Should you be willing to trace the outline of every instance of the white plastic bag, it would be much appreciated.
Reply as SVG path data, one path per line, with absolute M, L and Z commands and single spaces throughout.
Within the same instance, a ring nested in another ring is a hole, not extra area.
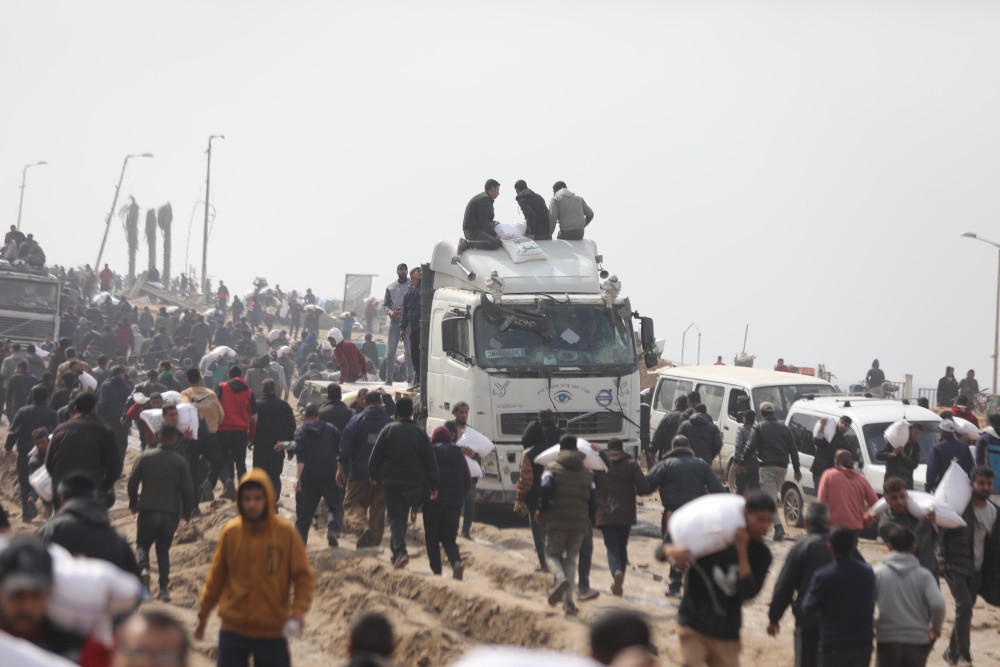
M 95 377 L 88 372 L 84 371 L 79 376 L 80 381 L 84 388 L 91 391 L 96 390 L 98 384 Z
M 135 609 L 140 601 L 142 586 L 138 578 L 119 569 L 106 561 L 87 558 L 74 558 L 68 551 L 56 545 L 50 545 L 49 551 L 53 558 L 54 583 L 47 611 L 50 620 L 64 629 L 94 637 L 109 647 L 113 643 L 112 618 Z
M 822 431 L 822 437 L 829 443 L 831 443 L 837 431 L 838 420 L 832 417 L 826 417 L 826 424 Z M 815 439 L 820 437 L 820 430 L 823 420 L 821 419 L 816 422 L 813 431 L 813 437 Z
M 967 420 L 959 417 L 953 417 L 953 420 L 959 428 L 959 432 L 966 437 L 976 440 L 981 436 L 981 432 L 978 426 Z
M 163 423 L 162 413 L 162 409 L 148 409 L 140 412 L 140 420 L 148 427 L 151 432 L 155 435 Z
M 687 503 L 670 515 L 668 521 L 668 530 L 673 544 L 686 548 L 694 559 L 723 550 L 733 543 L 737 531 L 746 526 L 744 511 L 745 501 L 743 496 L 726 493 L 719 493 L 702 496 Z
M 508 223 L 498 223 L 495 227 L 496 234 L 502 239 L 517 239 L 525 236 L 527 229 L 526 222 L 518 221 L 520 222 Z
M 172 390 L 164 392 L 160 393 L 164 404 L 179 403 L 180 401 L 180 392 Z
M 484 456 L 490 453 L 494 449 L 494 444 L 485 436 L 471 427 L 467 426 L 456 444 L 460 446 L 467 447 L 480 456 Z
M 197 406 L 189 403 L 180 403 L 177 405 L 178 415 L 178 428 L 182 434 L 190 430 L 190 436 L 192 440 L 196 440 L 198 436 L 199 416 Z
M 581 438 L 577 438 L 577 447 L 579 451 L 585 454 L 584 466 L 590 470 L 599 471 L 607 471 L 607 468 L 597 452 L 593 450 L 589 442 Z M 542 465 L 548 465 L 555 461 L 560 452 L 560 445 L 557 444 L 547 449 L 536 457 L 535 462 Z
M 535 241 L 523 236 L 513 239 L 501 238 L 501 243 L 510 256 L 513 262 L 517 264 L 533 260 L 547 260 L 548 256 L 538 245 Z
M 885 438 L 894 449 L 902 449 L 910 439 L 910 424 L 905 421 L 901 420 L 895 422 L 885 429 L 884 434 Z
M 30 485 L 44 502 L 51 502 L 53 498 L 53 492 L 52 479 L 46 467 L 43 465 L 30 475 L 29 480 Z
M 917 518 L 924 518 L 930 510 L 935 512 L 935 524 L 942 528 L 952 528 L 963 527 L 967 525 L 960 515 L 953 510 L 948 504 L 928 493 L 909 490 L 907 494 L 907 509 L 911 515 Z M 888 510 L 888 503 L 883 497 L 870 508 L 870 514 L 877 516 Z
M 470 477 L 475 478 L 481 478 L 483 475 L 483 471 L 480 465 L 473 459 L 467 456 L 465 457 L 470 473 Z
M 952 461 L 934 492 L 934 497 L 944 502 L 960 515 L 964 512 L 972 497 L 972 489 L 968 476 L 956 460 Z

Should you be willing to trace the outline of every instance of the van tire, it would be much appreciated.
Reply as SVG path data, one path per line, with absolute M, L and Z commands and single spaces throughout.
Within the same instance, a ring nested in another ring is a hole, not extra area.
M 735 467 L 735 461 L 730 461 L 727 467 L 726 474 L 726 482 L 730 493 L 734 494 L 738 493 L 737 489 Z
M 782 496 L 782 509 L 784 516 L 785 524 L 789 526 L 800 527 L 804 526 L 804 503 L 802 495 L 797 486 L 793 485 L 787 485 L 784 490 Z

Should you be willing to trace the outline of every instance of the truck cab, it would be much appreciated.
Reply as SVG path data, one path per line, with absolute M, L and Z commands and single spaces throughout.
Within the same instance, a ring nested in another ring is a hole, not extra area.
M 462 400 L 470 404 L 468 424 L 494 442 L 495 449 L 482 460 L 484 475 L 477 488 L 479 502 L 508 504 L 514 501 L 522 457 L 521 435 L 542 409 L 552 409 L 560 428 L 603 446 L 612 438 L 622 439 L 628 452 L 639 454 L 639 361 L 631 306 L 616 280 L 610 284 L 595 242 L 587 239 L 578 241 L 547 240 L 539 243 L 549 258 L 516 263 L 506 250 L 468 250 L 459 255 L 457 241 L 439 241 L 429 264 L 424 266 L 422 289 L 421 399 L 426 408 L 428 433 L 452 418 L 452 406 Z M 652 321 L 643 317 L 644 350 L 653 351 Z

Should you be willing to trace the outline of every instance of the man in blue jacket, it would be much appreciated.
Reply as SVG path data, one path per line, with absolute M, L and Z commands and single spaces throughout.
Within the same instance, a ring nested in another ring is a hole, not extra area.
M 297 463 L 295 489 L 297 493 L 296 526 L 303 540 L 307 544 L 309 529 L 321 497 L 325 499 L 330 510 L 336 513 L 341 501 L 336 479 L 338 454 L 341 435 L 335 426 L 319 418 L 319 405 L 310 404 L 305 409 L 304 422 L 295 433 L 295 452 Z M 339 546 L 335 535 L 328 533 L 329 546 Z
M 835 561 L 817 570 L 805 598 L 802 609 L 805 614 L 818 615 L 820 622 L 820 643 L 821 663 L 846 667 L 865 666 L 870 664 L 874 636 L 873 625 L 875 601 L 875 574 L 870 566 L 851 557 L 856 549 L 857 539 L 853 531 L 843 526 L 838 526 L 830 533 L 829 548 Z
M 368 467 L 372 449 L 382 429 L 391 422 L 382 405 L 382 393 L 370 390 L 365 396 L 365 409 L 349 421 L 343 432 L 339 448 L 336 482 L 346 490 L 343 505 L 345 516 L 345 526 L 358 531 L 357 548 L 381 546 L 384 534 L 386 507 L 384 493 L 380 484 L 373 484 L 369 482 Z
M 940 423 L 940 440 L 933 448 L 928 457 L 926 469 L 925 488 L 928 493 L 933 493 L 953 460 L 957 460 L 967 475 L 974 468 L 974 461 L 968 446 L 953 436 L 959 429 L 953 420 L 943 419 Z
M 29 483 L 29 455 L 33 447 L 32 433 L 36 428 L 45 427 L 51 433 L 57 425 L 57 413 L 47 406 L 48 392 L 44 386 L 37 385 L 31 389 L 31 402 L 18 410 L 8 431 L 5 447 L 5 456 L 9 455 L 16 444 L 17 450 L 17 471 L 22 507 L 22 519 L 27 522 L 37 515 L 37 511 L 30 498 L 31 490 Z

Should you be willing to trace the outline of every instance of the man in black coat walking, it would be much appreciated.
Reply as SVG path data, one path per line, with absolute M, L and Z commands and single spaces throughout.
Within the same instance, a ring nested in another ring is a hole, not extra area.
M 252 466 L 266 470 L 274 488 L 276 499 L 280 499 L 281 482 L 280 477 L 284 460 L 282 447 L 275 447 L 281 442 L 291 441 L 295 437 L 296 425 L 294 411 L 288 403 L 277 396 L 277 385 L 273 379 L 269 378 L 262 381 L 262 396 L 257 402 L 257 421 L 253 441 L 253 451 Z
M 10 454 L 16 445 L 17 451 L 17 473 L 22 506 L 22 520 L 29 521 L 38 514 L 31 499 L 31 490 L 29 484 L 29 455 L 34 445 L 32 434 L 37 428 L 46 428 L 51 433 L 57 425 L 57 414 L 45 404 L 49 394 L 43 386 L 37 386 L 31 389 L 31 403 L 18 410 L 8 431 L 5 447 L 5 456 Z
M 84 392 L 75 399 L 74 410 L 79 416 L 59 425 L 55 430 L 47 453 L 45 464 L 52 478 L 53 487 L 57 489 L 61 481 L 72 472 L 81 471 L 89 475 L 97 487 L 99 497 L 105 498 L 109 492 L 113 494 L 112 488 L 122 472 L 122 462 L 119 456 L 114 433 L 98 419 L 96 413 L 97 396 L 90 392 Z
M 320 418 L 318 405 L 308 404 L 305 411 L 304 424 L 295 431 L 295 453 L 297 460 L 296 483 L 296 526 L 304 542 L 307 543 L 309 529 L 321 498 L 326 500 L 327 504 L 334 516 L 338 514 L 337 507 L 341 505 L 341 495 L 336 481 L 337 463 L 341 433 L 336 427 Z M 327 536 L 330 547 L 337 547 L 341 524 L 329 522 Z M 342 506 L 338 513 L 342 517 Z

